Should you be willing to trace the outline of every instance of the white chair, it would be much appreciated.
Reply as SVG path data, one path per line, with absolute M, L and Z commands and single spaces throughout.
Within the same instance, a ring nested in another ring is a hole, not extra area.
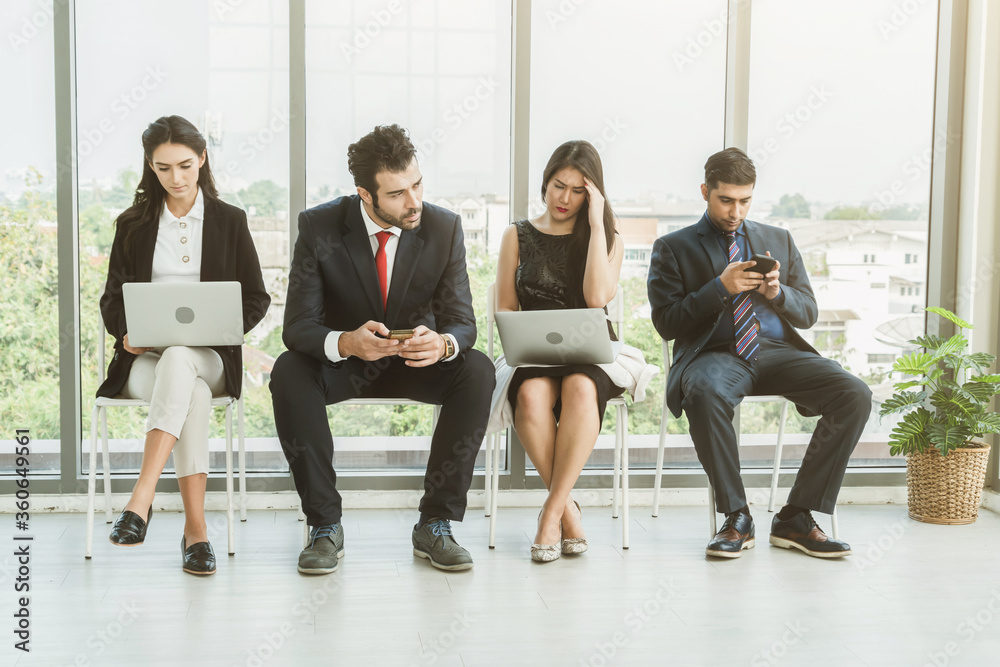
M 629 514 L 628 413 L 624 395 L 609 399 L 608 406 L 616 407 L 616 433 L 613 470 L 613 503 L 612 518 L 619 518 L 619 493 L 621 493 L 622 515 L 622 549 L 629 549 Z M 487 514 L 490 518 L 489 537 L 489 548 L 495 548 L 495 536 L 497 501 L 500 471 L 499 454 L 499 432 L 486 435 L 486 442 Z M 615 297 L 608 305 L 608 314 L 615 327 L 619 339 L 624 341 L 624 310 L 622 289 L 619 284 Z M 493 341 L 496 301 L 495 283 L 489 286 L 487 297 L 487 346 L 489 357 L 493 360 Z
M 99 397 L 94 400 L 91 423 L 90 454 L 90 465 L 88 483 L 88 501 L 85 558 L 91 559 L 93 542 L 97 464 L 96 451 L 98 420 L 101 424 L 103 474 L 106 522 L 112 523 L 112 513 L 109 448 L 107 430 L 107 407 L 148 407 L 150 402 L 140 399 L 131 399 Z M 228 546 L 228 555 L 234 555 L 233 477 L 232 407 L 237 406 L 238 420 L 237 430 L 240 468 L 239 473 L 242 517 L 245 521 L 245 492 L 244 410 L 242 396 L 239 400 L 231 396 L 220 396 L 212 398 L 211 407 L 224 407 L 226 423 L 226 471 Z M 102 315 L 98 312 L 98 386 L 105 380 L 105 350 L 106 332 Z
M 780 395 L 760 395 L 758 396 L 746 396 L 743 402 L 768 402 L 781 401 L 781 407 L 769 496 L 768 511 L 774 513 L 784 435 L 787 419 L 789 401 Z M 658 514 L 665 444 L 668 425 L 668 421 L 672 416 L 667 406 L 666 389 L 664 389 L 664 396 L 655 473 L 652 516 L 657 518 Z M 715 493 L 710 481 L 708 487 L 709 499 L 708 506 L 710 517 L 710 535 L 714 536 L 717 532 L 716 528 Z M 671 361 L 667 340 L 662 342 L 664 370 L 664 387 L 666 388 Z M 838 535 L 838 524 L 836 508 L 831 516 L 832 526 L 832 536 L 836 539 Z

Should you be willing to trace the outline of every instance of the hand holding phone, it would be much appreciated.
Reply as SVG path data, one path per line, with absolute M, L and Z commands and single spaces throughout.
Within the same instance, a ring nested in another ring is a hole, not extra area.
M 773 271 L 777 264 L 777 260 L 767 255 L 756 253 L 751 256 L 750 260 L 756 262 L 755 266 L 744 269 L 744 272 L 755 272 L 764 275 Z

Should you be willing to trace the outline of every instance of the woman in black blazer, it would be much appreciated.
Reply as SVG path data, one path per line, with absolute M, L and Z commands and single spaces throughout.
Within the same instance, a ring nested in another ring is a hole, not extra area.
M 221 201 L 209 166 L 205 140 L 192 123 L 178 116 L 168 116 L 151 123 L 143 134 L 143 173 L 132 205 L 117 218 L 106 286 L 99 305 L 108 331 L 115 337 L 114 354 L 97 396 L 143 398 L 151 402 L 141 471 L 131 496 L 108 538 L 114 545 L 131 546 L 142 545 L 151 516 L 155 485 L 172 450 L 185 512 L 185 526 L 181 544 L 184 571 L 202 575 L 215 573 L 215 556 L 207 536 L 204 507 L 208 467 L 208 422 L 212 395 L 241 396 L 242 346 L 139 348 L 129 345 L 121 285 L 130 282 L 240 281 L 242 288 L 243 332 L 249 331 L 262 319 L 270 302 L 244 211 Z

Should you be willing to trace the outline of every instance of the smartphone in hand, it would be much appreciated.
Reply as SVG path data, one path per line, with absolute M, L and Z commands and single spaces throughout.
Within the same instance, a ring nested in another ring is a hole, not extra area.
M 777 260 L 767 255 L 754 253 L 750 259 L 757 264 L 744 270 L 746 272 L 756 272 L 762 274 L 766 274 L 774 270 L 777 263 Z

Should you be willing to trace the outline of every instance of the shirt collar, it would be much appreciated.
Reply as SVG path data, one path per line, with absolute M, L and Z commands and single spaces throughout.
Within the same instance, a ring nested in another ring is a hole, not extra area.
M 391 233 L 399 239 L 402 229 L 391 225 L 388 229 L 385 229 L 375 223 L 369 215 L 364 205 L 364 203 L 359 197 L 359 204 L 361 208 L 361 213 L 366 229 L 368 235 L 372 236 L 379 232 L 385 231 Z
M 203 221 L 204 213 L 204 203 L 203 194 L 199 186 L 194 204 L 188 213 L 180 218 L 176 218 L 169 210 L 164 202 L 159 221 L 159 227 L 164 228 L 180 220 L 195 221 Z

